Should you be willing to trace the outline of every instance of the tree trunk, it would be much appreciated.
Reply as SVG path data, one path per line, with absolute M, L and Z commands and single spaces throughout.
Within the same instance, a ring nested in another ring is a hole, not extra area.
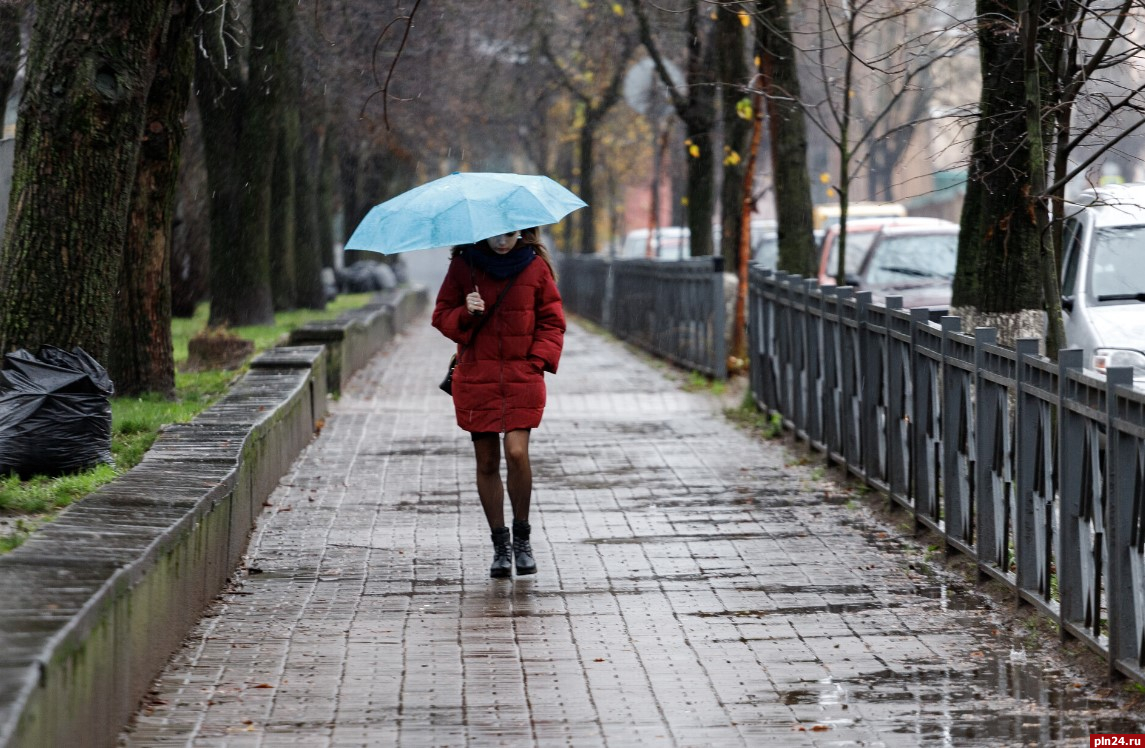
M 811 188 L 807 165 L 807 136 L 803 113 L 799 105 L 801 96 L 786 4 L 780 0 L 757 0 L 756 46 L 762 70 L 769 122 L 770 148 L 776 197 L 778 245 L 778 269 L 814 278 L 817 272 L 812 216 Z
M 1042 87 L 1038 59 L 1038 33 L 1041 4 L 1039 0 L 1018 0 L 1023 40 L 1026 107 L 1026 124 L 1029 147 L 1030 188 L 1026 193 L 1027 212 L 1033 214 L 1038 247 L 1039 275 L 1042 285 L 1044 305 L 1047 314 L 1046 337 L 1046 353 L 1056 361 L 1058 350 L 1065 345 L 1064 329 L 1061 314 L 1061 301 L 1053 243 L 1049 230 L 1049 220 L 1046 169 L 1046 155 L 1043 132 Z
M 744 50 L 744 28 L 738 11 L 725 7 L 718 10 L 716 29 L 716 45 L 719 76 L 724 139 L 723 177 L 721 189 L 721 253 L 724 258 L 724 265 L 729 271 L 739 266 L 741 228 L 745 218 L 743 206 L 744 177 L 748 161 L 745 152 L 749 145 L 752 129 L 752 120 L 742 115 L 747 111 L 738 105 L 747 96 L 746 89 L 750 76 Z
M 594 148 L 597 119 L 589 103 L 585 103 L 585 119 L 579 135 L 579 196 L 588 206 L 579 211 L 580 235 L 580 254 L 590 255 L 596 252 L 596 236 L 595 215 L 592 207 L 595 203 L 595 193 L 593 184 L 594 170 Z
M 60 0 L 38 3 L 27 69 L 27 82 L 18 118 L 11 205 L 0 266 L 0 352 L 49 344 L 65 348 L 81 346 L 98 360 L 107 361 L 111 324 L 147 100 L 169 14 L 168 3 L 138 0 L 103 4 Z
M 741 370 L 748 365 L 746 312 L 749 288 L 750 216 L 754 208 L 754 202 L 752 197 L 755 170 L 760 143 L 762 139 L 763 111 L 762 96 L 758 92 L 752 96 L 752 125 L 747 164 L 744 175 L 741 210 L 743 214 L 741 225 L 739 263 L 737 270 L 738 280 L 729 370 Z
M 270 275 L 274 308 L 276 312 L 294 309 L 296 305 L 296 277 L 295 272 L 296 234 L 296 174 L 295 165 L 298 141 L 298 120 L 296 111 L 287 113 L 280 125 L 270 186 L 271 199 L 268 231 Z
M 21 29 L 24 13 L 24 2 L 21 0 L 0 4 L 0 125 L 2 125 L 3 114 L 12 91 L 18 69 L 21 47 Z
M 337 151 L 331 129 L 327 128 L 320 134 L 316 134 L 320 142 L 319 168 L 318 172 L 317 203 L 318 242 L 323 267 L 334 268 L 340 266 L 335 260 L 336 244 L 342 242 L 344 238 L 335 236 L 335 222 L 339 204 L 337 186 L 340 182 Z
M 124 248 L 120 286 L 115 310 L 108 368 L 119 396 L 132 396 L 153 391 L 172 398 L 175 386 L 174 363 L 171 330 L 171 241 L 176 189 L 185 131 L 183 121 L 189 101 L 194 62 L 189 10 L 184 9 L 172 14 L 147 102 L 147 115 L 128 224 L 128 233 Z
M 652 34 L 651 28 L 640 0 L 630 0 L 638 21 L 641 41 L 652 58 L 663 83 L 670 90 L 674 109 L 685 126 L 685 186 L 686 219 L 691 233 L 690 246 L 692 256 L 707 256 L 713 253 L 711 227 L 715 201 L 714 160 L 712 155 L 715 99 L 714 82 L 711 73 L 713 67 L 712 34 L 703 27 L 706 7 L 702 11 L 698 0 L 692 0 L 687 9 L 686 34 L 688 50 L 685 78 L 688 93 L 687 98 L 675 90 Z
M 173 317 L 192 318 L 198 305 L 209 298 L 208 276 L 210 235 L 210 200 L 201 121 L 195 100 L 192 95 L 184 122 L 186 131 L 183 143 L 177 180 L 171 247 L 171 288 Z
M 686 161 L 686 178 L 687 220 L 690 231 L 690 247 L 692 256 L 709 256 L 713 254 L 712 220 L 715 208 L 716 192 L 713 130 L 715 125 L 716 96 L 712 71 L 714 67 L 713 30 L 705 30 L 706 7 L 701 12 L 700 3 L 694 3 L 689 7 L 688 37 L 689 52 L 686 78 L 690 91 L 685 111 L 681 113 L 684 124 L 688 155 Z
M 317 134 L 319 127 L 308 127 L 296 151 L 295 270 L 296 288 L 295 293 L 297 306 L 313 310 L 326 309 L 326 299 L 321 274 L 323 266 L 318 219 L 318 179 L 321 145 Z
M 203 34 L 202 43 L 209 46 L 196 64 L 196 83 L 205 138 L 211 195 L 211 256 L 210 267 L 211 303 L 210 326 L 272 324 L 274 317 L 270 278 L 269 246 L 270 186 L 283 99 L 283 72 L 294 5 L 280 0 L 256 0 L 252 3 L 248 60 L 245 66 L 226 56 L 234 51 L 222 49 L 223 41 L 241 37 L 236 16 L 229 17 L 229 34 Z M 248 80 L 237 78 L 240 69 L 251 71 Z
M 1026 104 L 1022 40 L 1012 0 L 978 0 L 978 34 L 983 84 L 960 231 L 957 270 L 953 287 L 952 312 L 964 316 L 969 326 L 977 325 L 982 318 L 998 321 L 1001 314 L 1013 318 L 1013 322 L 1003 321 L 999 332 L 1002 344 L 1013 345 L 1012 334 L 1041 334 L 1042 286 L 1039 263 L 1040 245 L 1035 218 L 1029 209 L 1028 196 L 1031 186 L 1029 142 L 1025 116 Z

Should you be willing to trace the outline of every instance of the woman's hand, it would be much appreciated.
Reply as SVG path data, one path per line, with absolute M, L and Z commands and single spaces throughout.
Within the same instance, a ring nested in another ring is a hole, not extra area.
M 476 290 L 466 295 L 466 308 L 470 315 L 479 315 L 484 313 L 485 309 L 485 303 L 479 292 Z

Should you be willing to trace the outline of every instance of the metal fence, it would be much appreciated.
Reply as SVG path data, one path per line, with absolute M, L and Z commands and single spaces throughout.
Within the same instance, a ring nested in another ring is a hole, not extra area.
M 721 258 L 710 257 L 668 262 L 652 260 L 609 260 L 601 258 L 566 255 L 560 258 L 560 289 L 567 309 L 606 328 L 619 338 L 688 369 L 719 379 L 727 377 L 726 313 Z
M 924 310 L 904 310 L 894 297 L 885 306 L 872 304 L 869 293 L 853 294 L 850 288 L 818 287 L 815 282 L 753 267 L 750 278 L 749 355 L 753 398 L 764 411 L 778 415 L 796 435 L 912 513 L 916 523 L 943 535 L 948 552 L 962 552 L 976 561 L 980 573 L 1007 584 L 1017 599 L 1036 607 L 1107 660 L 1110 669 L 1145 683 L 1145 391 L 1133 388 L 1132 368 L 1110 368 L 1104 378 L 1084 369 L 1080 350 L 1062 350 L 1056 364 L 1038 354 L 1038 339 L 1019 339 L 1014 350 L 998 345 L 994 328 L 979 328 L 966 335 L 957 316 L 930 322 Z

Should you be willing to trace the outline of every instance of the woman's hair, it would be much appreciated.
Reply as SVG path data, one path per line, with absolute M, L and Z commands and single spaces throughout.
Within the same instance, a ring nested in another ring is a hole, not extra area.
M 541 241 L 539 227 L 533 227 L 521 230 L 521 237 L 520 241 L 526 245 L 531 246 L 539 257 L 547 264 L 555 282 L 557 278 L 557 272 L 553 262 L 549 251 Z
M 521 236 L 517 243 L 531 246 L 537 255 L 547 264 L 554 279 L 557 280 L 557 272 L 551 257 L 551 253 L 540 240 L 540 232 L 539 227 L 521 229 Z M 455 245 L 451 248 L 450 255 L 451 259 L 458 256 L 464 248 L 471 246 L 478 246 L 483 242 L 479 241 L 472 244 Z

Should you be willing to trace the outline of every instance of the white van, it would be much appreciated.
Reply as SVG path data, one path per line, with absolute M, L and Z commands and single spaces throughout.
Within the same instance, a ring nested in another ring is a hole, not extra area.
M 651 241 L 651 258 L 661 260 L 677 260 L 690 258 L 690 230 L 685 227 L 664 227 L 656 229 Z M 627 234 L 619 256 L 625 259 L 647 258 L 649 249 L 649 229 L 636 229 Z
M 1135 381 L 1145 381 L 1145 183 L 1129 183 L 1084 190 L 1067 210 L 1063 238 L 1062 305 L 1067 346 L 1083 348 L 1085 366 L 1103 373 L 1108 366 L 1133 366 Z

